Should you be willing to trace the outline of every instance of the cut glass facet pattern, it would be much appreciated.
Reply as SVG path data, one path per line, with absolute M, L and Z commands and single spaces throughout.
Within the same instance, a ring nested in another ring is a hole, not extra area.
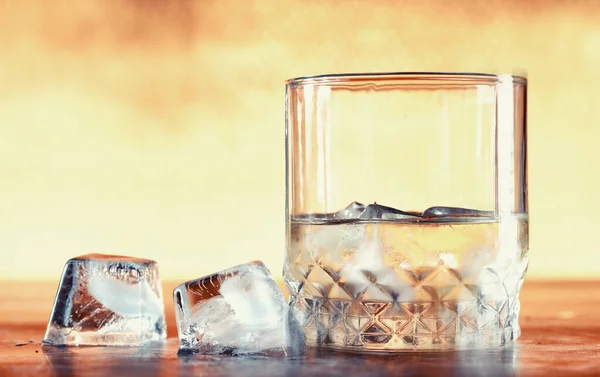
M 177 324 L 180 341 L 179 352 L 194 352 L 206 354 L 225 354 L 282 353 L 287 354 L 299 352 L 303 346 L 303 339 L 294 317 L 290 318 L 287 304 L 279 287 L 264 264 L 258 261 L 234 267 L 196 280 L 183 283 L 175 289 L 174 294 Z
M 474 348 L 504 345 L 519 337 L 520 331 L 518 322 L 519 308 L 518 290 L 525 274 L 526 261 L 501 276 L 495 269 L 485 269 L 497 281 L 486 292 L 472 285 L 464 284 L 444 267 L 440 267 L 429 273 L 428 277 L 414 283 L 418 299 L 408 302 L 372 300 L 354 300 L 331 298 L 326 294 L 320 296 L 303 294 L 303 290 L 292 298 L 291 306 L 297 314 L 308 344 L 332 347 L 366 348 L 376 350 L 415 349 Z M 432 286 L 429 278 L 446 274 L 453 277 L 440 286 Z M 302 285 L 315 287 L 309 276 Z M 331 286 L 343 291 L 339 283 L 331 281 Z M 370 288 L 376 290 L 380 289 L 374 281 Z M 515 287 L 512 292 L 507 291 L 510 285 Z

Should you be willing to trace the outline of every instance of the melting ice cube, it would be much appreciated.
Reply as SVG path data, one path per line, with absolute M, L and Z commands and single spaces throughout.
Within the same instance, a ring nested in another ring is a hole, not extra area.
M 485 211 L 463 208 L 455 207 L 451 207 L 435 206 L 427 209 L 423 212 L 422 216 L 427 218 L 436 217 L 448 217 L 471 216 L 493 216 L 494 213 L 491 211 Z
M 365 209 L 359 216 L 360 219 L 398 219 L 408 217 L 413 217 L 418 216 L 413 213 L 402 211 L 394 208 L 381 205 L 377 204 L 369 204 Z
M 45 345 L 139 345 L 147 342 L 165 340 L 166 334 L 162 293 L 157 263 L 151 260 L 122 256 L 95 254 L 89 254 L 71 259 L 66 263 L 57 294 L 44 340 Z
M 244 354 L 277 352 L 296 353 L 302 349 L 302 337 L 298 335 L 299 330 L 293 318 L 288 314 L 286 302 L 277 284 L 264 264 L 258 260 L 247 264 L 241 265 L 195 280 L 181 284 L 174 291 L 177 324 L 180 341 L 179 352 L 196 352 L 206 354 Z
M 365 209 L 365 205 L 357 202 L 353 202 L 345 208 L 335 213 L 334 217 L 338 219 L 357 219 L 363 213 Z

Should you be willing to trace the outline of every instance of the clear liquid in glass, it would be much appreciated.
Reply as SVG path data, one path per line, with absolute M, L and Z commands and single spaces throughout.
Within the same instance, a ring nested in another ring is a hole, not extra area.
M 528 219 L 526 214 L 515 214 L 501 220 L 493 217 L 471 216 L 428 220 L 421 218 L 410 218 L 395 220 L 342 220 L 308 217 L 292 218 L 288 236 L 288 254 L 284 268 L 284 278 L 291 294 L 290 305 L 301 325 L 308 345 L 348 350 L 386 352 L 413 350 L 467 349 L 500 346 L 519 338 L 519 294 L 528 264 Z

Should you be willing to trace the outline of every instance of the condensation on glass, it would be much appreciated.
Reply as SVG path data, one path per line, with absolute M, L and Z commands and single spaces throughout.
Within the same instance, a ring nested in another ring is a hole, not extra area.
M 363 352 L 389 352 L 413 350 L 445 350 L 496 347 L 511 343 L 519 336 L 519 294 L 528 266 L 528 230 L 526 132 L 526 78 L 508 75 L 443 73 L 333 74 L 293 79 L 286 82 L 286 255 L 283 274 L 290 293 L 290 306 L 300 322 L 307 345 Z

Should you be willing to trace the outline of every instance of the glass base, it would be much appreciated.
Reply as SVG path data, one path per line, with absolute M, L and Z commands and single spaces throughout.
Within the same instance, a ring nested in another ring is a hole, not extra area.
M 515 341 L 520 335 L 518 320 L 520 305 L 518 296 L 496 301 L 482 300 L 458 301 L 418 302 L 353 301 L 305 296 L 296 296 L 291 298 L 291 307 L 302 327 L 307 346 L 312 346 L 346 351 L 378 353 L 417 351 L 446 351 L 502 347 Z

